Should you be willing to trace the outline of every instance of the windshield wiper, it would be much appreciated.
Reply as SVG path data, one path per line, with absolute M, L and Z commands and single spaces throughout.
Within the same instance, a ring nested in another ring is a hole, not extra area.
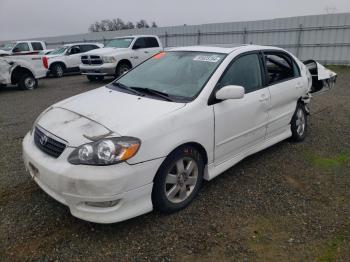
M 139 96 L 143 96 L 143 94 L 142 94 L 133 88 L 125 85 L 119 82 L 115 82 L 111 83 L 115 86 L 116 86 L 120 88 L 125 89 Z
M 169 101 L 174 102 L 174 98 L 173 100 L 169 95 L 169 94 L 156 90 L 148 88 L 138 87 L 129 87 L 140 92 L 147 93 L 163 98 L 165 100 Z

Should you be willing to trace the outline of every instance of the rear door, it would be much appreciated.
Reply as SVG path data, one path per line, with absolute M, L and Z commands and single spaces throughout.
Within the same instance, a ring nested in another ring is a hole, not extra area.
M 215 165 L 218 165 L 232 158 L 243 151 L 263 141 L 266 134 L 266 126 L 268 118 L 268 111 L 270 103 L 270 95 L 268 89 L 263 84 L 263 76 L 260 57 L 258 52 L 241 55 L 234 59 L 228 67 L 217 85 L 216 91 L 225 86 L 230 85 L 237 85 L 245 87 L 245 96 L 241 99 L 233 99 L 222 101 L 217 101 L 214 103 L 215 123 Z
M 326 68 L 315 60 L 308 60 L 304 62 L 304 63 L 310 72 L 312 84 L 310 89 L 310 93 L 314 94 L 313 95 L 325 93 L 326 92 L 333 88 L 335 84 L 337 76 L 336 73 Z
M 147 48 L 145 49 L 148 49 L 144 51 L 150 55 L 147 57 L 150 57 L 158 53 L 162 50 L 157 39 L 158 38 L 152 37 L 146 37 L 145 39 Z
M 271 97 L 271 101 L 269 113 L 269 119 L 267 127 L 267 139 L 276 136 L 285 132 L 290 128 L 290 122 L 295 111 L 298 99 L 304 94 L 304 88 L 307 84 L 307 79 L 301 77 L 300 70 L 293 58 L 287 53 L 280 51 L 263 51 L 263 57 L 266 77 L 265 78 Z
M 133 45 L 132 52 L 133 63 L 133 67 L 141 63 L 147 59 L 149 58 L 149 52 L 147 49 L 147 47 L 145 37 L 140 37 L 138 38 L 137 38 Z

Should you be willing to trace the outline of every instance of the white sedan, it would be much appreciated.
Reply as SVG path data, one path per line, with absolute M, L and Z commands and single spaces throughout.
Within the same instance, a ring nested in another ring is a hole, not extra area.
M 203 180 L 210 180 L 248 156 L 290 137 L 295 141 L 302 141 L 307 133 L 307 104 L 311 97 L 310 92 L 321 92 L 334 86 L 336 74 L 326 69 L 315 61 L 308 61 L 305 65 L 287 51 L 278 48 L 248 45 L 227 47 L 204 46 L 176 48 L 158 54 L 104 87 L 66 99 L 46 109 L 35 122 L 32 129 L 25 137 L 23 143 L 23 156 L 26 168 L 40 187 L 53 198 L 68 206 L 73 216 L 89 221 L 100 223 L 114 223 L 149 212 L 154 209 L 167 213 L 178 211 L 187 206 L 197 195 Z

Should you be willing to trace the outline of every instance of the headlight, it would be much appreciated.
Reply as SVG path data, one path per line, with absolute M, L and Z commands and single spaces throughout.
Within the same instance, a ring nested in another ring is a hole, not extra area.
M 139 139 L 131 137 L 119 137 L 117 138 L 108 138 L 104 139 L 94 142 L 83 145 L 77 148 L 72 152 L 68 158 L 68 162 L 75 165 L 111 165 L 119 163 L 127 160 L 134 156 L 137 152 L 142 142 Z
M 102 57 L 103 62 L 106 63 L 113 63 L 117 62 L 116 58 L 112 56 L 106 56 Z

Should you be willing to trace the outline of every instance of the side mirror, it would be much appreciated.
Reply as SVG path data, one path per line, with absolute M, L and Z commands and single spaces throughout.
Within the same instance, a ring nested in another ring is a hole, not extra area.
M 135 49 L 140 49 L 142 47 L 139 45 L 135 44 L 132 49 L 137 50 Z
M 21 51 L 20 50 L 18 47 L 15 47 L 12 51 L 13 53 L 17 53 Z
M 221 100 L 236 99 L 240 99 L 244 97 L 245 91 L 244 87 L 240 86 L 230 85 L 222 87 L 220 90 L 217 91 L 215 95 L 216 99 Z

